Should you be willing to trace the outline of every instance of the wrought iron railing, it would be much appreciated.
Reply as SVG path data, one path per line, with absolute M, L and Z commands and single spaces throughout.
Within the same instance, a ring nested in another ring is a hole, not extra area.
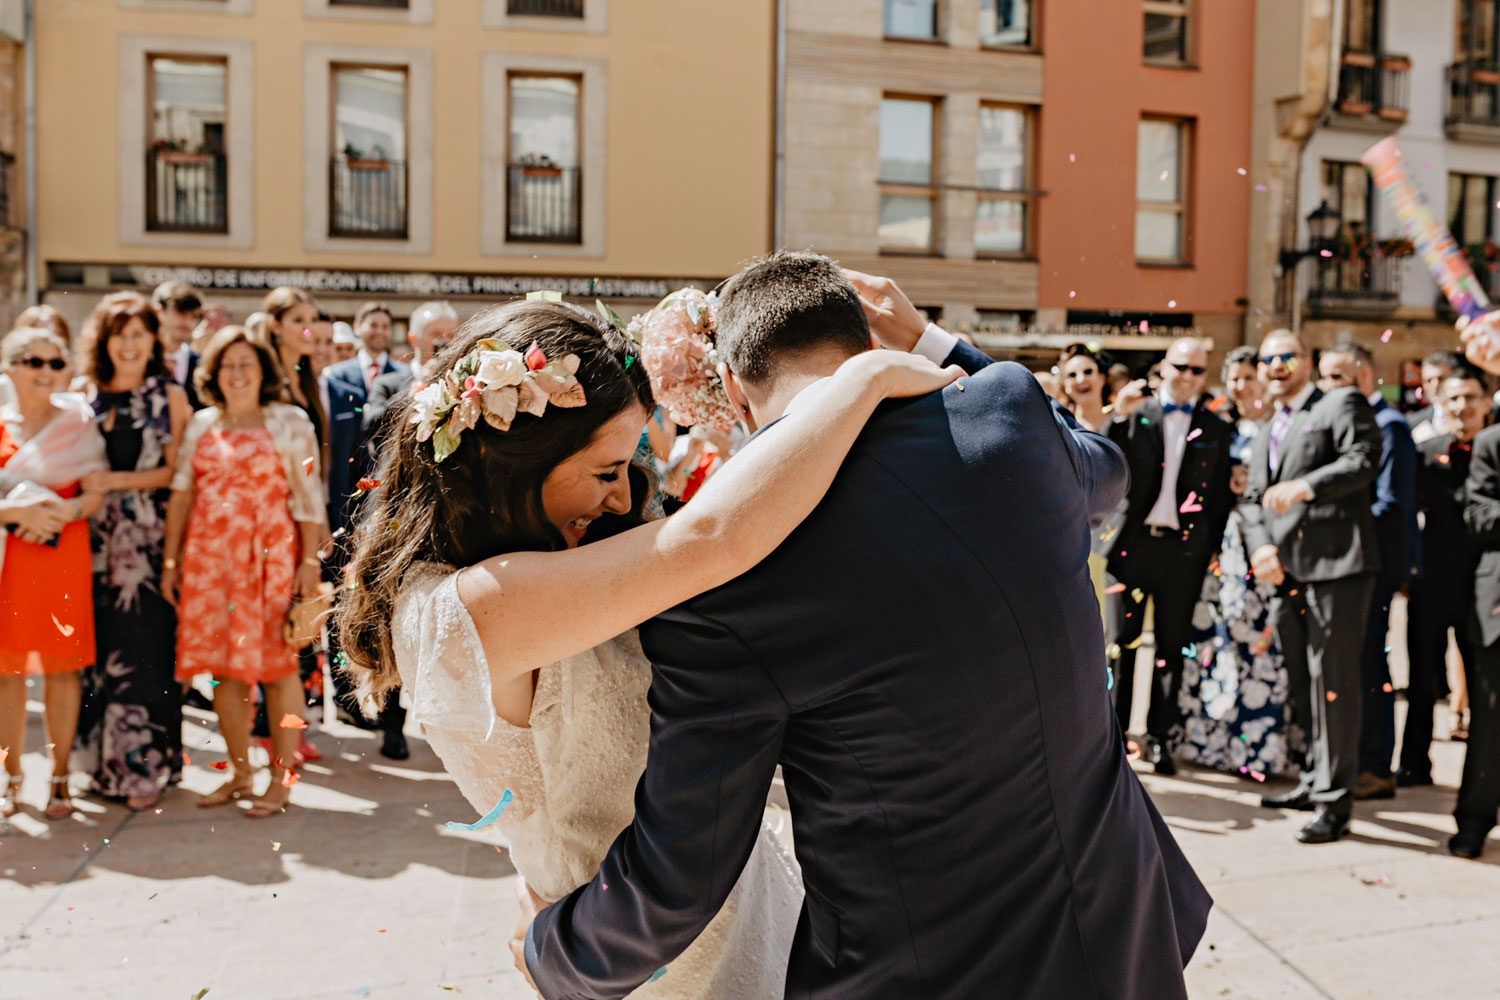
M 581 243 L 581 169 L 576 167 L 538 166 L 513 163 L 509 165 L 507 199 L 507 239 L 517 241 Z
M 193 152 L 163 147 L 153 147 L 147 150 L 146 171 L 146 216 L 148 231 L 219 233 L 228 232 L 227 203 L 227 158 L 223 152 Z
M 1451 64 L 1447 69 L 1448 97 L 1446 120 L 1447 125 L 1476 125 L 1500 127 L 1500 71 L 1492 66 L 1478 66 L 1467 62 Z
M 1354 51 L 1345 51 L 1340 71 L 1338 108 L 1342 113 L 1359 116 L 1373 115 L 1395 121 L 1403 121 L 1407 118 L 1410 102 L 1410 59 L 1404 56 L 1387 54 L 1383 55 Z
M 16 159 L 11 153 L 0 152 L 0 228 L 14 228 L 19 225 L 13 213 L 14 193 L 16 189 Z
M 508 13 L 512 15 L 545 16 L 580 18 L 584 17 L 584 0 L 508 0 Z
M 1394 305 L 1399 298 L 1404 257 L 1393 257 L 1377 253 L 1370 256 L 1315 258 L 1312 281 L 1308 293 L 1309 303 L 1335 307 L 1339 305 Z
M 406 239 L 408 230 L 407 164 L 399 160 L 335 157 L 330 161 L 330 218 L 329 235 L 335 237 Z

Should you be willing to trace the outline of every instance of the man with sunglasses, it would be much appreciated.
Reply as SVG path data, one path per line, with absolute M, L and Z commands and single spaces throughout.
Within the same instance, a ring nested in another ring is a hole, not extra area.
M 1105 606 L 1107 641 L 1121 730 L 1129 729 L 1133 697 L 1134 665 L 1148 596 L 1154 603 L 1154 665 L 1143 753 L 1159 775 L 1176 773 L 1170 750 L 1183 722 L 1178 700 L 1185 658 L 1197 652 L 1189 647 L 1192 614 L 1212 554 L 1218 550 L 1234 500 L 1230 487 L 1232 427 L 1207 407 L 1203 389 L 1207 371 L 1207 355 L 1199 340 L 1187 338 L 1173 342 L 1162 362 L 1159 390 L 1148 395 L 1147 382 L 1134 382 L 1121 389 L 1107 433 L 1125 454 L 1131 473 L 1129 492 L 1111 523 L 1120 526 L 1108 549 L 1109 584 Z
M 1286 665 L 1294 719 L 1307 735 L 1307 751 L 1298 786 L 1286 794 L 1263 796 L 1262 806 L 1316 811 L 1313 820 L 1295 835 L 1303 843 L 1331 843 L 1348 833 L 1360 747 L 1362 646 L 1381 555 L 1370 504 L 1379 466 L 1382 439 L 1369 401 L 1353 386 L 1324 393 L 1312 383 L 1314 369 L 1304 343 L 1289 330 L 1275 330 L 1262 342 L 1258 367 L 1273 414 L 1259 432 L 1252 454 L 1249 485 L 1241 508 L 1253 574 L 1277 588 L 1269 616 Z

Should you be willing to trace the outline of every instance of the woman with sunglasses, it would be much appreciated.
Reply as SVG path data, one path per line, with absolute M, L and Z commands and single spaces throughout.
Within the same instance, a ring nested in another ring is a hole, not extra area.
M 1082 426 L 1093 431 L 1101 431 L 1109 417 L 1108 403 L 1110 395 L 1107 375 L 1098 351 L 1083 343 L 1071 343 L 1064 348 L 1060 356 L 1058 369 L 1062 401 Z
M 175 468 L 177 448 L 192 412 L 187 392 L 170 376 L 157 312 L 145 297 L 133 292 L 118 292 L 102 299 L 83 330 L 79 346 L 80 365 L 111 466 L 87 479 L 84 485 L 105 492 L 105 502 L 91 520 L 97 661 L 85 674 L 79 741 L 92 776 L 91 791 L 111 799 L 122 799 L 133 812 L 153 807 L 164 790 L 181 779 L 181 690 L 174 678 L 176 615 L 160 588 L 168 488 Z
M 103 494 L 81 488 L 88 475 L 107 468 L 104 442 L 95 427 L 93 411 L 82 397 L 64 393 L 70 369 L 62 340 L 49 330 L 25 329 L 11 332 L 0 343 L 0 363 L 12 384 L 16 398 L 0 411 L 0 528 L 0 638 L 0 746 L 10 751 L 5 758 L 7 780 L 0 801 L 0 818 L 16 813 L 22 780 L 20 762 L 26 727 L 26 674 L 44 674 L 43 696 L 46 737 L 53 765 L 45 817 L 63 819 L 74 812 L 69 787 L 69 762 L 80 708 L 80 670 L 96 661 L 88 519 L 103 500 Z

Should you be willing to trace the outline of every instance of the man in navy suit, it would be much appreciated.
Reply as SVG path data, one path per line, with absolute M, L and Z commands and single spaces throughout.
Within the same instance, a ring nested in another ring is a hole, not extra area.
M 1319 388 L 1326 393 L 1353 386 L 1370 401 L 1381 436 L 1379 467 L 1371 509 L 1380 548 L 1380 569 L 1377 573 L 1361 658 L 1362 693 L 1359 766 L 1352 796 L 1357 800 L 1394 798 L 1396 786 L 1392 765 L 1395 749 L 1395 701 L 1386 646 L 1391 603 L 1396 592 L 1411 579 L 1421 557 L 1416 484 L 1417 454 L 1406 419 L 1378 393 L 1372 356 L 1362 345 L 1345 342 L 1323 350 L 1319 358 Z
M 329 453 L 328 485 L 330 526 L 338 541 L 326 567 L 336 583 L 342 578 L 342 570 L 349 557 L 349 533 L 358 512 L 357 483 L 375 467 L 362 430 L 362 414 L 373 385 L 382 375 L 409 372 L 406 366 L 390 360 L 388 350 L 393 322 L 391 311 L 379 302 L 368 302 L 356 313 L 355 332 L 361 346 L 355 358 L 329 366 L 324 372 L 328 393 Z M 381 753 L 388 758 L 400 760 L 410 756 L 402 731 L 405 719 L 398 692 L 388 699 L 377 724 L 384 736 Z M 349 723 L 369 729 L 339 670 L 332 671 L 339 718 Z M 330 628 L 329 658 L 337 663 L 338 638 Z
M 166 363 L 172 379 L 185 389 L 190 404 L 194 410 L 203 408 L 196 391 L 194 376 L 200 357 L 191 347 L 193 333 L 202 317 L 202 302 L 195 288 L 183 282 L 164 282 L 156 287 L 152 294 L 151 303 L 158 316 Z
M 591 883 L 541 912 L 517 947 L 545 998 L 620 997 L 636 988 L 695 939 L 724 902 L 751 850 L 774 771 L 783 766 L 806 893 L 787 972 L 788 997 L 1099 998 L 1162 1000 L 1186 997 L 1182 969 L 1201 936 L 1210 901 L 1130 768 L 1108 696 L 1102 630 L 1087 567 L 1090 529 L 1122 499 L 1128 474 L 1121 454 L 1105 437 L 1080 429 L 1018 364 L 999 364 L 923 322 L 891 285 L 870 307 L 900 316 L 894 343 L 977 371 L 937 394 L 885 403 L 869 422 L 823 502 L 779 549 L 752 571 L 644 625 L 642 643 L 653 662 L 651 742 L 633 825 L 619 837 Z M 753 264 L 724 286 L 717 318 L 730 395 L 752 428 L 771 423 L 872 339 L 859 296 L 830 260 L 815 254 L 781 252 Z

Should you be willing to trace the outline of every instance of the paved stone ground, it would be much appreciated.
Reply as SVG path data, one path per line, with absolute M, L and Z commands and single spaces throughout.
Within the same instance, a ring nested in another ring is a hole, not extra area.
M 529 996 L 512 966 L 506 943 L 515 921 L 513 869 L 490 835 L 449 832 L 443 821 L 475 819 L 424 743 L 414 739 L 412 760 L 398 764 L 379 758 L 373 736 L 334 724 L 314 736 L 326 759 L 305 769 L 288 814 L 256 822 L 231 807 L 200 811 L 192 802 L 223 776 L 207 766 L 225 756 L 209 716 L 190 712 L 187 740 L 192 761 L 181 788 L 165 797 L 161 811 L 130 815 L 121 807 L 86 799 L 76 818 L 50 825 L 40 815 L 46 767 L 39 753 L 26 755 L 25 811 L 0 832 L 0 998 L 138 998 L 240 1000 L 363 996 L 394 1000 L 462 995 L 507 1000 Z M 1357 806 L 1352 839 L 1313 848 L 1291 840 L 1303 814 L 1268 812 L 1256 804 L 1263 787 L 1245 778 L 1186 768 L 1173 779 L 1142 778 L 1217 901 L 1205 940 L 1188 971 L 1191 997 L 1446 1000 L 1500 995 L 1500 835 L 1480 862 L 1456 860 L 1443 853 L 1463 747 L 1441 741 L 1435 746 L 1439 786 Z M 40 723 L 34 711 L 28 747 L 41 746 Z

